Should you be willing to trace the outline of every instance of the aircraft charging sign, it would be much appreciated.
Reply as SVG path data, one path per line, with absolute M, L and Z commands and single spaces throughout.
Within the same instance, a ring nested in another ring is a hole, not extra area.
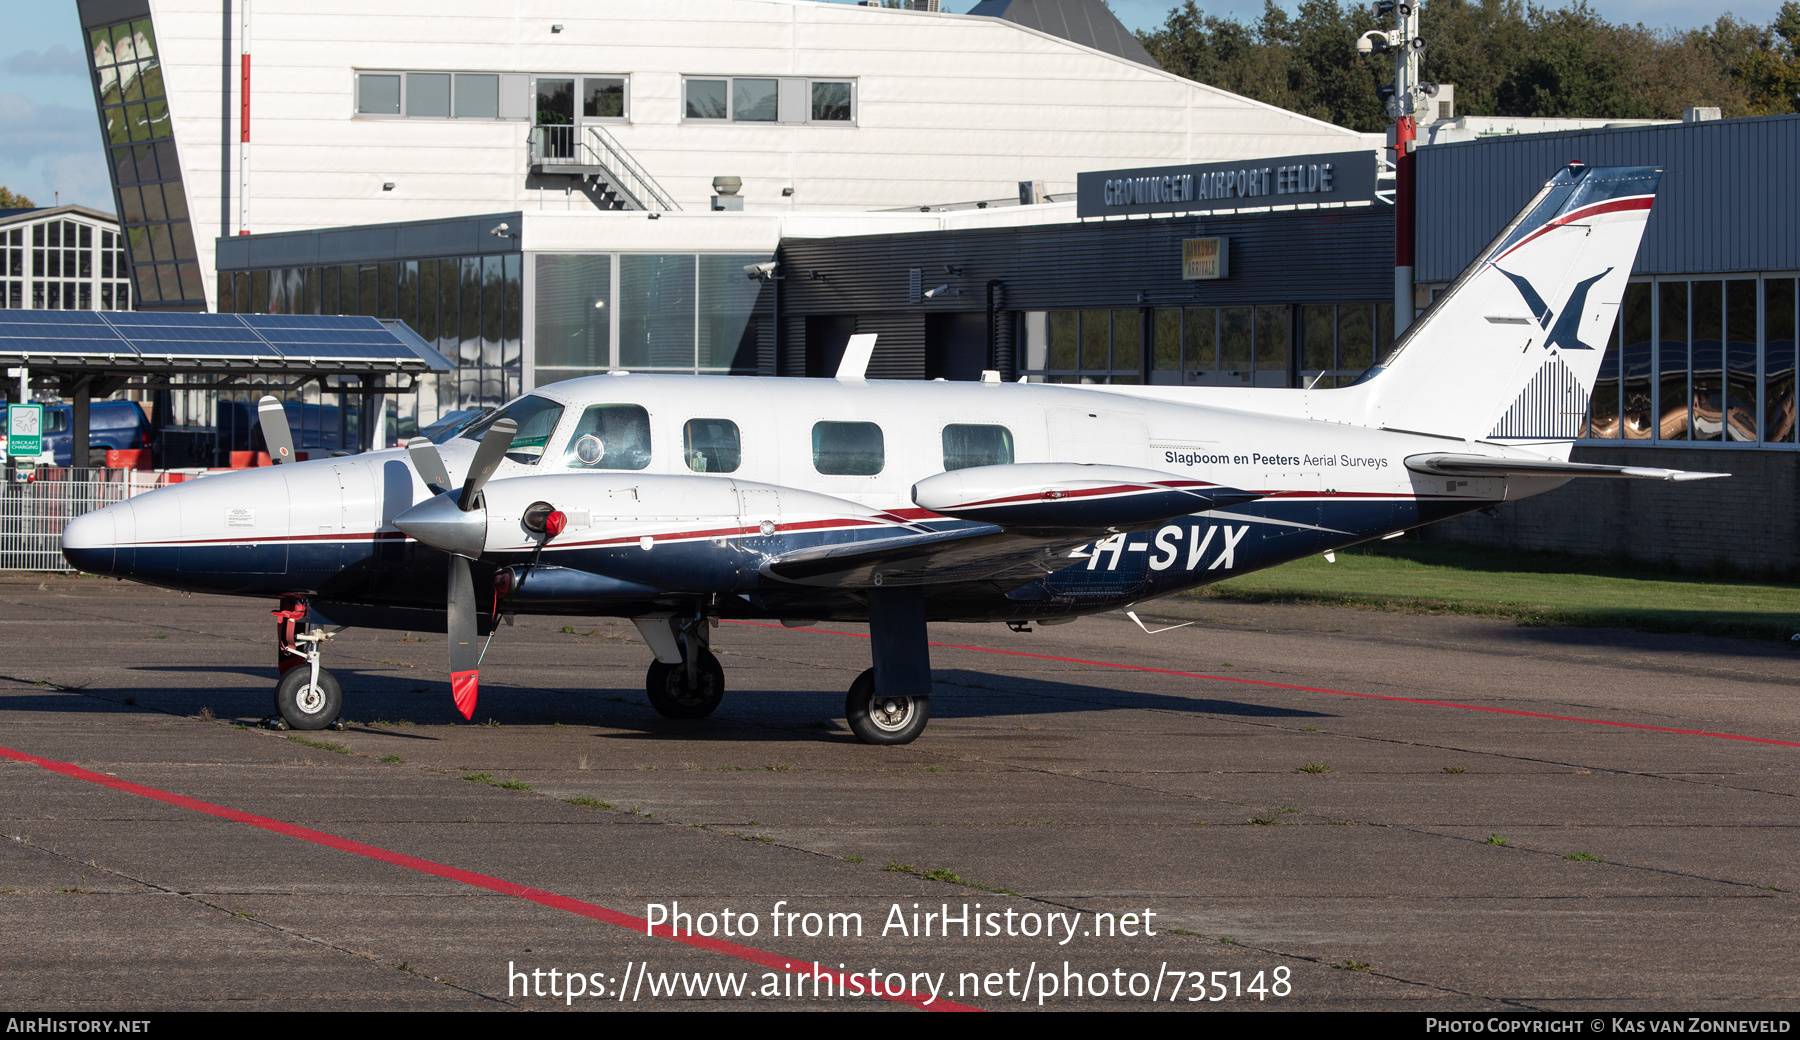
M 10 404 L 7 410 L 6 439 L 6 454 L 14 458 L 38 456 L 42 452 L 43 406 L 39 404 Z

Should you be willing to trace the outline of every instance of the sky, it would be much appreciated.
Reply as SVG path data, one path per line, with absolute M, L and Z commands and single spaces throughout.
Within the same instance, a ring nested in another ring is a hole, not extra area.
M 111 212 L 113 207 L 96 114 L 82 56 L 75 0 L 49 0 L 40 3 L 8 5 L 6 41 L 0 45 L 0 183 L 46 207 L 58 199 Z M 1728 11 L 1745 20 L 1763 25 L 1772 20 L 1782 0 L 1590 0 L 1591 8 L 1610 21 L 1642 22 L 1652 27 L 1687 29 L 1710 23 Z M 1129 29 L 1146 31 L 1162 25 L 1175 0 L 1111 0 L 1112 9 Z M 1262 12 L 1263 0 L 1213 0 L 1199 4 L 1206 13 L 1252 20 Z M 975 0 L 946 0 L 945 9 L 962 12 L 973 6 Z

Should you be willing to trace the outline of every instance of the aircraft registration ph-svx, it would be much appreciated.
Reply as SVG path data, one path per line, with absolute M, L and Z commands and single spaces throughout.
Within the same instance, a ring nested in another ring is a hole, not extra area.
M 666 717 L 702 718 L 719 705 L 725 679 L 708 643 L 719 619 L 868 622 L 873 663 L 848 690 L 847 722 L 866 743 L 907 743 L 924 728 L 931 690 L 928 621 L 1054 622 L 1120 607 L 1554 489 L 1575 477 L 1694 479 L 1725 475 L 1569 462 L 1662 171 L 1570 166 L 1548 182 L 1379 364 L 1351 387 L 1312 390 L 1021 383 L 864 380 L 874 336 L 855 336 L 835 379 L 611 374 L 542 386 L 463 428 L 398 449 L 238 472 L 170 486 L 77 518 L 64 530 L 63 554 L 79 570 L 185 590 L 279 599 L 277 711 L 293 728 L 320 729 L 337 719 L 343 694 L 319 657 L 333 624 L 447 631 L 453 702 L 466 719 L 475 711 L 481 638 L 513 613 L 629 617 L 656 656 L 646 676 L 650 703 Z M 260 416 L 274 455 L 293 455 L 280 403 L 265 397 Z

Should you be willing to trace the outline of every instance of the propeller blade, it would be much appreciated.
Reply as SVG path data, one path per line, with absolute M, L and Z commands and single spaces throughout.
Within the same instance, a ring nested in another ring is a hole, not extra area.
M 472 719 L 477 700 L 479 648 L 476 605 L 469 560 L 459 556 L 451 556 L 449 560 L 448 584 L 446 599 L 450 678 L 455 706 L 465 719 Z
M 258 402 L 258 416 L 265 442 L 273 464 L 291 463 L 297 461 L 293 440 L 283 404 L 276 397 L 264 395 Z
M 415 437 L 408 441 L 406 446 L 411 460 L 420 477 L 434 493 L 441 494 L 449 489 L 452 485 L 441 456 L 435 444 L 423 437 Z
M 495 422 L 483 435 L 469 469 L 458 503 L 458 508 L 464 512 L 471 511 L 478 494 L 508 450 L 517 432 L 517 423 L 509 418 L 502 418 Z

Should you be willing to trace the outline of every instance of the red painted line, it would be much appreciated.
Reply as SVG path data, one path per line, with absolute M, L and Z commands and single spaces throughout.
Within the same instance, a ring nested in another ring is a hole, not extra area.
M 1441 707 L 1558 721 L 1564 721 L 1681 735 L 1691 735 L 1779 746 L 1800 748 L 1800 742 L 1752 736 L 1578 717 L 1428 699 L 1371 694 L 1185 671 L 975 646 L 930 641 L 929 646 L 1109 668 L 1354 698 Z M 864 639 L 870 638 L 867 634 L 801 627 L 793 630 Z M 734 620 L 732 623 L 767 628 L 785 628 L 779 624 Z
M 356 855 L 518 898 L 644 934 L 650 934 L 647 920 L 594 904 L 303 827 L 100 774 L 73 765 L 0 746 L 0 757 L 36 766 L 61 775 Z M 778 971 L 812 976 L 814 963 L 794 964 L 793 958 L 715 938 L 669 935 L 656 937 L 721 954 Z M 981 1010 L 941 999 L 933 1000 L 909 990 L 871 994 L 929 1011 L 977 1011 Z M 841 987 L 849 977 L 844 972 L 826 971 L 820 977 L 831 976 Z

